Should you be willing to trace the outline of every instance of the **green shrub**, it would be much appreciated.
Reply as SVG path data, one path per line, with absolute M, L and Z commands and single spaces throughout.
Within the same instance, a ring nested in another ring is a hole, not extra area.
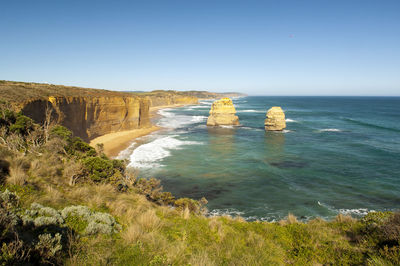
M 87 157 L 96 156 L 97 154 L 96 150 L 88 144 L 78 137 L 73 137 L 73 138 L 69 140 L 66 148 L 67 152 L 72 155 L 77 155 L 83 157 Z
M 21 114 L 18 114 L 15 123 L 11 125 L 10 126 L 9 128 L 11 132 L 17 133 L 22 135 L 25 136 L 31 131 L 34 130 L 34 124 L 32 119 Z
M 396 245 L 400 245 L 400 213 L 393 213 L 380 228 L 381 234 L 380 245 L 392 247 Z
M 121 230 L 121 227 L 112 216 L 106 213 L 99 212 L 95 212 L 91 210 L 85 206 L 71 206 L 64 208 L 61 212 L 62 217 L 75 229 L 86 234 L 92 235 L 100 233 L 103 234 L 110 234 L 115 233 Z
M 58 265 L 61 261 L 59 257 L 58 256 L 62 249 L 61 240 L 61 234 L 57 233 L 54 236 L 48 233 L 44 233 L 46 234 L 41 234 L 37 237 L 39 241 L 35 244 L 34 248 L 35 250 L 38 254 L 40 258 L 40 262 L 46 264 L 55 264 L 56 262 Z
M 203 213 L 205 211 L 204 206 L 207 202 L 208 201 L 204 198 L 203 198 L 199 201 L 193 199 L 187 198 L 180 198 L 174 202 L 175 207 L 179 210 L 189 209 L 189 211 L 199 214 Z
M 109 178 L 114 175 L 115 169 L 114 170 L 113 165 L 112 161 L 100 158 L 101 157 L 89 157 L 82 160 L 82 163 L 87 172 L 88 175 L 90 179 L 96 182 L 99 182 L 104 181 L 108 178 Z
M 55 136 L 59 137 L 64 140 L 66 141 L 70 140 L 72 136 L 72 132 L 64 126 L 58 125 L 54 127 L 53 127 L 50 133 L 50 135 L 54 137 Z

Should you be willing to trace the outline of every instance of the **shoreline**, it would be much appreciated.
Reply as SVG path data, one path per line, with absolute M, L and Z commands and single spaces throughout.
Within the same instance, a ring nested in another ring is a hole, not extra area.
M 102 143 L 104 146 L 104 154 L 109 157 L 112 158 L 116 157 L 123 150 L 129 147 L 133 140 L 140 137 L 144 136 L 156 131 L 160 130 L 161 128 L 153 125 L 149 127 L 122 131 L 105 134 L 90 141 L 90 146 L 94 147 L 98 144 Z
M 129 130 L 114 132 L 103 135 L 91 140 L 89 143 L 90 146 L 94 147 L 98 144 L 102 143 L 104 146 L 104 154 L 109 157 L 112 158 L 116 157 L 122 151 L 129 147 L 132 142 L 137 138 L 141 137 L 162 129 L 163 128 L 152 124 L 151 126 L 145 128 L 141 128 Z M 167 108 L 176 108 L 191 104 L 174 104 L 172 105 L 166 105 L 160 106 L 150 107 L 150 119 L 154 119 L 158 115 L 156 111 Z

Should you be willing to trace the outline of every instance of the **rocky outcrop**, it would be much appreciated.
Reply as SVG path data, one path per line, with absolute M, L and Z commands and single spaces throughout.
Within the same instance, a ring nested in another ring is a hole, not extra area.
M 238 116 L 235 115 L 236 111 L 231 99 L 229 98 L 223 98 L 221 99 L 213 102 L 207 122 L 207 126 L 231 125 L 239 125 L 239 120 Z
M 113 132 L 146 127 L 150 125 L 149 114 L 150 100 L 146 97 L 128 97 L 124 96 L 120 97 L 114 96 L 108 97 L 48 97 L 48 99 L 38 99 L 24 102 L 21 111 L 36 121 L 40 123 L 44 121 L 47 108 L 51 110 L 52 120 L 70 129 L 76 135 L 87 141 L 102 135 Z
M 287 127 L 286 126 L 285 115 L 281 107 L 271 107 L 267 112 L 265 122 L 265 130 L 270 131 L 280 131 Z

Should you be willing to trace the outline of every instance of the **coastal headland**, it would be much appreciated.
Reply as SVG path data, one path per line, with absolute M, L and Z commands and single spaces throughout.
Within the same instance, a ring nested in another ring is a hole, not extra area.
M 116 156 L 118 152 L 126 148 L 133 139 L 151 133 L 159 128 L 151 124 L 151 119 L 160 108 L 177 107 L 190 104 L 197 104 L 199 99 L 215 99 L 226 96 L 241 96 L 241 94 L 229 92 L 225 93 L 217 93 L 202 91 L 187 91 L 183 92 L 170 90 L 166 91 L 160 90 L 149 92 L 123 92 L 58 85 L 48 84 L 7 81 L 0 81 L 0 91 L 3 99 L 12 104 L 14 109 L 33 119 L 37 123 L 42 124 L 51 121 L 69 128 L 74 134 L 94 146 L 99 143 L 104 143 L 104 153 L 109 156 Z

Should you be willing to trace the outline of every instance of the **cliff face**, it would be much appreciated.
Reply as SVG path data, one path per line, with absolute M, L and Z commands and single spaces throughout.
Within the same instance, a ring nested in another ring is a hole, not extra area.
M 33 100 L 23 103 L 21 108 L 22 112 L 38 122 L 44 122 L 46 115 L 45 116 L 47 105 L 52 113 L 52 119 L 72 130 L 74 134 L 87 141 L 96 137 L 112 132 L 146 127 L 150 125 L 149 114 L 150 100 L 146 97 L 114 97 L 50 97 L 46 100 L 42 99 Z
M 52 116 L 52 120 L 72 130 L 75 135 L 80 137 L 86 141 L 88 141 L 105 134 L 120 131 L 147 127 L 151 125 L 149 111 L 151 107 L 176 105 L 177 104 L 198 104 L 198 98 L 213 98 L 220 97 L 221 94 L 202 91 L 188 91 L 184 92 L 176 91 L 129 92 L 122 92 L 48 84 L 7 81 L 0 80 L 0 100 L 4 100 L 12 104 L 18 112 L 20 110 L 26 115 L 30 117 L 39 123 L 44 123 L 46 116 L 46 111 L 47 107 L 51 110 Z
M 39 99 L 29 100 L 19 104 L 22 112 L 39 123 L 43 123 L 45 120 L 47 106 L 51 110 L 52 120 L 68 128 L 77 136 L 81 137 L 83 140 L 88 141 L 108 133 L 147 127 L 151 125 L 149 112 L 151 106 L 165 106 L 177 104 L 195 104 L 199 102 L 196 97 L 165 94 L 157 96 L 111 96 L 69 97 L 51 96 L 46 99 Z
M 221 99 L 213 102 L 212 107 L 211 105 L 210 116 L 208 117 L 207 124 L 208 126 L 229 125 L 239 125 L 239 120 L 238 116 L 235 115 L 236 111 L 232 101 L 230 98 L 223 98 Z
M 152 107 L 163 106 L 179 104 L 198 104 L 198 99 L 197 97 L 176 95 L 166 94 L 167 95 L 162 95 L 148 96 L 150 100 L 150 106 Z

